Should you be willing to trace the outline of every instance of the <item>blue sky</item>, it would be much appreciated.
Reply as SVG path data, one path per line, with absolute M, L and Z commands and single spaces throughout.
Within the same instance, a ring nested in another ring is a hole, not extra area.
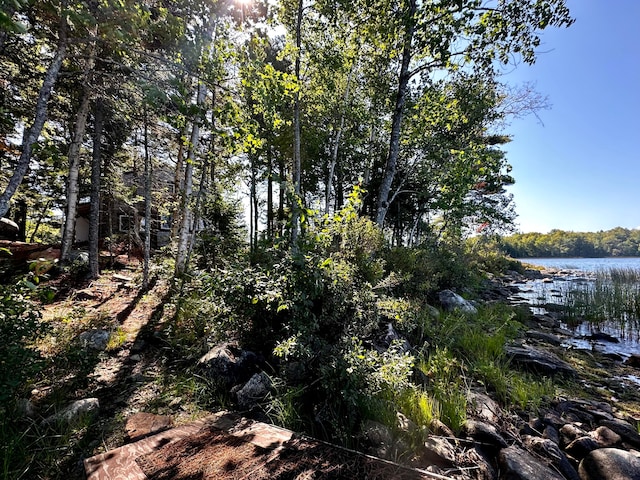
M 540 121 L 533 116 L 513 121 L 506 131 L 514 140 L 505 147 L 517 183 L 508 190 L 514 194 L 518 216 L 517 223 L 521 232 L 547 232 L 554 228 L 573 231 L 599 231 L 617 227 L 640 228 L 640 27 L 640 0 L 566 0 L 577 22 L 567 29 L 551 29 L 544 32 L 540 55 L 534 66 L 520 65 L 502 78 L 509 83 L 535 82 L 537 91 L 548 96 L 552 108 L 539 112 Z

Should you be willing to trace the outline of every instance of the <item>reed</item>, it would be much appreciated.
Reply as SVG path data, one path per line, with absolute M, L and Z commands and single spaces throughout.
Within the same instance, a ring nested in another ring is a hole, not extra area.
M 564 304 L 569 319 L 585 320 L 595 325 L 610 324 L 620 329 L 623 335 L 637 335 L 640 330 L 640 269 L 626 269 L 614 268 L 609 270 L 604 270 L 597 272 L 594 282 L 566 291 L 564 297 Z

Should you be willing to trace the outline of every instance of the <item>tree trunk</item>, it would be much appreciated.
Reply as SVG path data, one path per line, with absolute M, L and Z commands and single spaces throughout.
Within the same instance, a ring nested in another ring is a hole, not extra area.
M 94 115 L 95 119 L 91 173 L 90 209 L 89 228 L 89 256 L 90 278 L 94 279 L 99 277 L 99 238 L 100 216 L 100 198 L 101 176 L 103 116 L 103 101 L 99 98 L 96 102 Z
M 296 48 L 295 71 L 295 77 L 299 88 L 294 92 L 294 110 L 293 114 L 294 120 L 293 170 L 294 197 L 292 201 L 292 216 L 291 239 L 293 247 L 295 250 L 299 232 L 300 206 L 299 206 L 301 190 L 301 135 L 300 112 L 300 84 L 301 48 L 301 30 L 303 11 L 303 0 L 299 0 L 298 5 L 296 21 Z
M 4 217 L 9 209 L 9 202 L 22 182 L 25 175 L 28 170 L 31 158 L 33 147 L 39 137 L 47 117 L 47 108 L 53 87 L 57 80 L 60 69 L 67 52 L 66 25 L 66 21 L 61 21 L 60 35 L 58 49 L 54 58 L 48 68 L 38 96 L 33 124 L 24 130 L 21 154 L 16 167 L 10 179 L 4 192 L 0 197 L 0 217 Z
M 62 236 L 61 246 L 60 263 L 64 265 L 68 262 L 73 243 L 74 243 L 75 225 L 79 194 L 79 186 L 78 182 L 80 163 L 80 149 L 86 128 L 86 123 L 88 115 L 90 102 L 90 91 L 86 82 L 80 105 L 76 116 L 75 129 L 69 149 L 68 154 L 69 168 L 67 184 L 66 206 L 65 221 Z
M 330 200 L 335 169 L 337 162 L 341 137 L 344 129 L 346 110 L 349 99 L 350 91 L 350 85 L 355 68 L 355 64 L 352 66 L 348 76 L 345 91 L 343 97 L 343 104 L 341 110 L 339 125 L 337 129 L 332 150 L 332 154 L 328 169 L 325 190 L 325 214 L 328 214 L 330 210 Z
M 286 169 L 284 159 L 281 155 L 278 159 L 278 165 L 280 178 L 279 187 L 279 198 L 278 213 L 277 217 L 278 221 L 278 232 L 281 237 L 283 234 L 283 228 L 285 220 L 285 212 L 284 208 L 285 202 L 285 195 L 286 185 L 285 181 L 286 177 Z
M 150 256 L 151 245 L 152 208 L 152 166 L 149 152 L 148 133 L 148 119 L 147 110 L 145 106 L 144 115 L 144 178 L 145 176 L 144 189 L 145 219 L 144 256 L 142 289 L 147 291 L 149 284 Z
M 193 213 L 190 205 L 191 201 L 193 186 L 193 175 L 195 159 L 200 137 L 200 119 L 197 115 L 194 119 L 192 129 L 189 145 L 184 177 L 184 186 L 182 194 L 181 209 L 181 220 L 176 257 L 175 272 L 176 276 L 182 276 L 186 271 L 186 264 L 189 250 L 190 228 L 195 228 L 192 217 Z M 202 82 L 199 82 L 196 104 L 198 110 L 203 107 L 207 92 L 206 88 Z
M 272 240 L 274 233 L 274 221 L 273 198 L 273 161 L 271 147 L 271 143 L 268 141 L 266 153 L 267 169 L 267 238 Z
M 401 129 L 403 118 L 403 113 L 409 82 L 411 75 L 409 68 L 412 54 L 412 42 L 415 28 L 414 23 L 414 18 L 416 11 L 416 0 L 411 0 L 408 14 L 407 27 L 405 32 L 401 68 L 398 83 L 398 89 L 396 99 L 396 103 L 393 115 L 388 156 L 384 171 L 383 178 L 379 189 L 376 216 L 376 222 L 381 229 L 384 225 L 385 218 L 389 207 L 389 196 L 396 171 L 399 154 Z

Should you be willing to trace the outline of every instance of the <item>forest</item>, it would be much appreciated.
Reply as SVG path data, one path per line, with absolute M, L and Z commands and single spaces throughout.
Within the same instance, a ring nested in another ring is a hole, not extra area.
M 465 420 L 465 378 L 490 387 L 505 405 L 534 406 L 549 389 L 548 379 L 510 374 L 508 362 L 498 352 L 518 331 L 517 314 L 498 306 L 481 311 L 475 324 L 456 313 L 438 320 L 437 293 L 446 288 L 478 297 L 488 275 L 518 267 L 495 250 L 495 235 L 513 230 L 514 202 L 506 188 L 514 182 L 504 150 L 510 121 L 548 107 L 547 99 L 531 85 L 511 85 L 503 75 L 515 66 L 535 63 L 545 28 L 569 27 L 574 21 L 563 0 L 143 0 L 0 0 L 0 217 L 15 220 L 16 239 L 51 247 L 57 257 L 32 261 L 26 270 L 3 269 L 0 364 L 1 405 L 4 473 L 35 471 L 47 478 L 69 478 L 23 446 L 70 436 L 33 434 L 16 412 L 25 394 L 50 390 L 32 387 L 53 381 L 55 394 L 37 397 L 42 409 L 58 407 L 63 398 L 91 389 L 86 370 L 104 357 L 79 348 L 75 338 L 83 324 L 111 331 L 110 349 L 114 355 L 129 345 L 118 319 L 105 313 L 91 317 L 77 306 L 64 316 L 47 313 L 47 302 L 57 302 L 70 286 L 85 289 L 113 273 L 117 257 L 140 258 L 142 267 L 131 283 L 143 286 L 134 301 L 145 303 L 159 285 L 171 285 L 155 312 L 166 322 L 145 340 L 167 369 L 160 391 L 181 391 L 172 398 L 158 393 L 154 409 L 168 408 L 163 399 L 193 401 L 201 410 L 228 407 L 235 402 L 227 387 L 195 373 L 197 358 L 224 341 L 255 354 L 271 382 L 270 394 L 255 408 L 275 423 L 355 448 L 365 419 L 394 423 L 398 410 L 425 427 L 418 436 L 442 423 L 458 434 Z M 65 444 L 67 460 L 92 449 L 81 441 L 94 424 Z M 527 247 L 515 237 L 503 241 L 513 255 Z M 397 333 L 382 349 L 378 340 L 392 330 Z M 475 356 L 471 344 L 487 350 Z M 415 347 L 403 348 L 405 337 Z
M 640 255 L 640 230 L 617 227 L 608 231 L 592 232 L 577 232 L 554 230 L 546 234 L 534 233 L 516 234 L 501 238 L 500 243 L 503 251 L 514 258 L 553 257 L 634 257 Z

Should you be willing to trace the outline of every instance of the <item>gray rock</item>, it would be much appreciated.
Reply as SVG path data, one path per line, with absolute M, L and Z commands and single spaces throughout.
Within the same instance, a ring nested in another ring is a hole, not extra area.
M 526 451 L 516 446 L 512 446 L 501 450 L 499 456 L 499 462 L 502 472 L 501 478 L 507 480 L 565 480 L 561 475 L 557 473 L 545 464 L 539 461 Z
M 429 437 L 425 443 L 421 455 L 421 459 L 426 463 L 431 463 L 441 467 L 449 467 L 456 464 L 456 451 L 454 446 L 450 442 L 443 438 L 437 437 Z
M 88 398 L 73 402 L 62 410 L 44 420 L 43 424 L 64 423 L 73 425 L 84 419 L 92 417 L 99 411 L 99 400 L 96 398 Z
M 552 425 L 547 425 L 544 427 L 543 434 L 543 438 L 551 441 L 557 445 L 561 444 L 560 443 L 560 438 L 559 433 L 556 427 Z
M 587 435 L 586 431 L 575 425 L 568 423 L 561 427 L 560 430 L 561 439 L 560 444 L 563 447 L 565 447 L 576 439 Z
M 594 439 L 589 436 L 584 436 L 576 439 L 566 446 L 565 452 L 570 455 L 575 459 L 579 461 L 587 455 L 592 451 L 597 449 L 601 446 Z
M 364 437 L 371 445 L 376 447 L 385 446 L 390 446 L 393 441 L 393 436 L 391 430 L 386 426 L 378 422 L 370 420 L 367 420 L 363 425 L 362 430 Z
M 600 447 L 611 447 L 621 442 L 623 438 L 609 428 L 605 426 L 600 426 L 594 431 L 590 433 L 590 436 L 598 443 Z
M 604 420 L 600 422 L 602 426 L 608 427 L 611 430 L 622 437 L 622 440 L 628 443 L 636 448 L 640 448 L 640 435 L 636 429 L 632 425 L 625 421 L 621 420 L 613 419 L 615 420 Z
M 538 340 L 538 341 L 552 345 L 559 346 L 561 342 L 560 338 L 552 334 L 547 333 L 534 330 L 530 330 L 526 332 L 528 338 Z
M 383 347 L 380 351 L 385 351 L 393 345 L 397 348 L 403 353 L 407 353 L 411 351 L 411 346 L 408 341 L 397 332 L 390 321 L 387 325 L 387 332 L 382 339 Z
M 467 436 L 480 443 L 487 444 L 492 447 L 498 449 L 507 447 L 507 443 L 494 426 L 489 424 L 473 420 L 467 420 L 464 425 L 463 429 Z
M 93 329 L 82 333 L 77 337 L 80 343 L 84 348 L 96 350 L 101 351 L 105 350 L 109 341 L 110 337 L 110 333 L 105 330 Z
M 209 352 L 199 359 L 198 364 L 204 371 L 205 376 L 228 386 L 234 385 L 247 381 L 257 370 L 259 359 L 255 353 L 243 350 L 233 343 L 223 343 L 211 349 Z
M 569 364 L 550 352 L 525 345 L 521 346 L 509 346 L 504 349 L 507 356 L 511 357 L 512 362 L 517 365 L 528 370 L 543 374 L 563 374 L 571 376 L 576 376 L 576 371 Z
M 417 431 L 418 427 L 415 422 L 410 419 L 400 412 L 396 412 L 396 425 L 399 431 L 411 435 Z
M 264 372 L 260 372 L 253 375 L 247 382 L 236 394 L 239 406 L 245 409 L 249 409 L 257 405 L 261 401 L 265 399 L 271 390 L 272 384 L 270 379 Z
M 640 454 L 637 452 L 628 452 L 623 450 L 611 448 L 604 448 L 602 449 L 594 450 L 581 461 L 578 469 L 581 480 L 640 480 Z
M 23 398 L 19 398 L 16 402 L 17 413 L 20 417 L 29 418 L 34 418 L 36 414 L 36 410 L 34 405 L 29 399 Z
M 475 306 L 456 293 L 450 290 L 444 290 L 438 293 L 439 300 L 444 310 L 449 311 L 453 311 L 457 310 L 461 311 L 465 313 L 476 314 L 477 310 Z
M 504 413 L 498 403 L 485 394 L 477 392 L 470 391 L 467 396 L 469 415 L 473 417 L 491 424 L 497 424 Z
M 529 436 L 523 437 L 524 443 L 529 450 L 543 457 L 548 459 L 567 480 L 579 480 L 578 474 L 571 464 L 569 460 L 566 456 L 560 449 L 557 444 L 550 440 Z

